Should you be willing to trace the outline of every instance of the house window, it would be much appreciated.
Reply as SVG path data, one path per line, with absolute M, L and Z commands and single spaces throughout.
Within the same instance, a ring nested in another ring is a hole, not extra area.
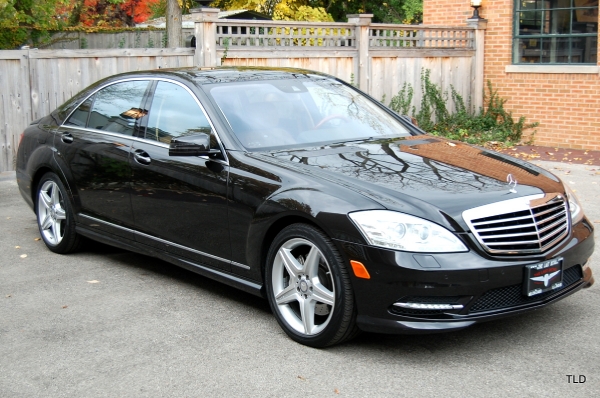
M 596 64 L 598 56 L 598 8 L 599 0 L 516 0 L 514 20 L 513 64 Z

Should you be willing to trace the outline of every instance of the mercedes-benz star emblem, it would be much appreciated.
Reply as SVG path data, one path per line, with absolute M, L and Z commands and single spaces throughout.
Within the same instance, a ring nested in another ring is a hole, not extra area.
M 509 192 L 513 193 L 517 193 L 516 188 L 517 184 L 517 180 L 511 175 L 513 174 L 508 174 L 507 176 L 507 180 L 509 187 Z

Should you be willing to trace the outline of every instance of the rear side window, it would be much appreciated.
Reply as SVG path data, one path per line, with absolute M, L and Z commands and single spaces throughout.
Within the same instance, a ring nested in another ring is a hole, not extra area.
M 95 98 L 88 119 L 87 127 L 90 128 L 128 135 L 133 135 L 134 129 L 136 125 L 136 121 L 146 115 L 147 111 L 141 108 L 141 103 L 149 83 L 148 81 L 127 81 L 113 84 L 102 89 L 95 94 Z
M 200 133 L 211 134 L 211 128 L 209 122 L 193 96 L 184 88 L 176 84 L 160 81 L 157 85 L 150 108 L 145 138 L 165 143 L 170 143 L 173 138 L 186 135 L 192 135 Z

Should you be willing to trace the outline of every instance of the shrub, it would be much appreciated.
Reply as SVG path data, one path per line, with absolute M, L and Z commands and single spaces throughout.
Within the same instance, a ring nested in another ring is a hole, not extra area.
M 413 87 L 409 83 L 405 83 L 399 93 L 391 99 L 390 108 L 401 114 L 412 115 L 417 121 L 420 128 L 434 135 L 467 142 L 472 144 L 485 145 L 500 143 L 506 147 L 522 141 L 524 131 L 539 126 L 537 122 L 527 123 L 525 116 L 521 116 L 515 123 L 512 113 L 504 108 L 506 100 L 500 97 L 489 81 L 487 83 L 487 91 L 484 95 L 484 107 L 477 110 L 472 110 L 470 98 L 466 103 L 463 97 L 451 85 L 450 92 L 444 91 L 430 80 L 430 70 L 423 70 L 421 74 L 421 84 L 422 98 L 419 109 L 411 105 L 414 95 Z M 533 140 L 534 132 L 529 135 L 528 143 Z M 449 110 L 448 105 L 451 98 L 453 107 Z

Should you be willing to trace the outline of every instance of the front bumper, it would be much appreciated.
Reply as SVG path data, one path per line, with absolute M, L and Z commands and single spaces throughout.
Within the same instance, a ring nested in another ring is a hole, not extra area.
M 388 250 L 339 241 L 338 246 L 348 260 L 361 261 L 370 273 L 371 279 L 352 278 L 358 313 L 357 324 L 364 331 L 395 334 L 416 333 L 431 333 L 462 329 L 476 323 L 500 318 L 538 309 L 557 301 L 593 284 L 592 271 L 587 263 L 594 250 L 593 228 L 586 219 L 574 226 L 568 239 L 543 256 L 523 258 L 493 258 L 477 248 L 466 253 L 450 253 L 426 255 Z M 563 258 L 563 287 L 530 297 L 522 295 L 525 266 L 558 257 Z M 399 302 L 449 304 L 455 309 L 417 309 L 394 306 Z

